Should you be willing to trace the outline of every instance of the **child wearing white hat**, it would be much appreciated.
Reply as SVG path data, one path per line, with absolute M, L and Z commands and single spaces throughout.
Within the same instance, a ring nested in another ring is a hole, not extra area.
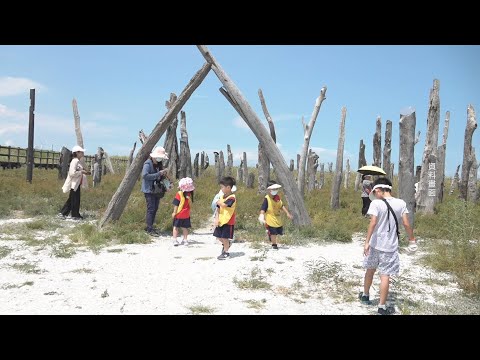
M 188 245 L 188 230 L 191 226 L 190 213 L 191 206 L 191 202 L 193 202 L 193 192 L 195 188 L 192 178 L 187 177 L 183 178 L 179 181 L 179 190 L 176 195 L 172 203 L 174 205 L 174 209 L 172 214 L 173 224 L 173 242 L 174 246 L 183 245 L 181 244 Z M 183 240 L 181 243 L 177 240 L 178 232 L 178 228 L 182 228 L 183 234 Z
M 272 244 L 272 249 L 278 250 L 278 244 L 277 239 L 278 235 L 283 235 L 283 222 L 280 215 L 282 210 L 285 212 L 289 219 L 293 218 L 279 196 L 278 191 L 282 186 L 272 181 L 267 184 L 269 185 L 267 188 L 268 193 L 265 197 L 261 207 L 259 218 L 260 223 L 264 224 L 267 230 L 267 233 Z

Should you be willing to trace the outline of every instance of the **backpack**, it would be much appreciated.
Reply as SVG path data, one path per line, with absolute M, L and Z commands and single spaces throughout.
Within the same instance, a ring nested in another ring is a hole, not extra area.
M 151 191 L 152 194 L 159 198 L 163 198 L 166 192 L 167 192 L 167 188 L 164 183 L 164 182 L 159 180 L 155 180 L 153 183 Z

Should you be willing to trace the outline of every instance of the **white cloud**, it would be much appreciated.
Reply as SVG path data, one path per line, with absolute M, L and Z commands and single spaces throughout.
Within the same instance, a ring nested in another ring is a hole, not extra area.
M 29 90 L 33 88 L 37 90 L 46 89 L 45 86 L 32 80 L 27 78 L 13 77 L 0 77 L 0 96 L 10 96 L 23 94 L 24 95 L 29 95 Z
M 28 127 L 26 125 L 16 124 L 9 124 L 3 125 L 2 123 L 2 125 L 0 128 L 0 135 L 12 134 L 25 132 L 28 131 Z
M 16 110 L 8 108 L 6 105 L 0 104 L 0 120 L 10 118 L 8 119 L 18 120 L 26 118 L 28 118 L 28 113 L 26 112 L 20 112 Z

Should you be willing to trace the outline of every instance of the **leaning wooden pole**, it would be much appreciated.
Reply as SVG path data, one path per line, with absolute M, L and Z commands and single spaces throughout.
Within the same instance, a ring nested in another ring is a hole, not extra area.
M 473 163 L 472 140 L 473 134 L 477 126 L 476 116 L 475 111 L 472 105 L 470 104 L 467 109 L 467 123 L 465 131 L 464 142 L 463 162 L 462 167 L 460 186 L 460 193 L 459 197 L 465 201 L 467 200 L 469 173 L 470 175 L 470 170 Z
M 98 225 L 101 229 L 106 223 L 119 219 L 125 208 L 129 197 L 142 170 L 143 164 L 163 134 L 195 90 L 200 85 L 207 75 L 212 65 L 206 62 L 202 67 L 194 76 L 160 121 L 155 127 L 137 154 L 132 164 L 128 169 L 120 185 L 113 196 L 105 212 Z
M 335 210 L 340 208 L 340 191 L 343 173 L 343 158 L 345 138 L 345 129 L 346 111 L 347 111 L 346 107 L 342 107 L 341 113 L 342 111 L 340 124 L 338 146 L 337 151 L 336 164 L 335 175 L 332 184 L 331 200 L 330 202 L 331 208 Z
M 293 223 L 296 225 L 310 225 L 311 221 L 307 211 L 302 197 L 280 151 L 267 131 L 243 95 L 233 81 L 225 72 L 217 61 L 213 57 L 206 46 L 200 45 L 198 48 L 207 61 L 212 64 L 212 69 L 224 86 L 231 101 L 237 105 L 236 109 L 239 114 L 244 116 L 247 124 L 262 145 L 267 151 L 269 159 L 276 171 L 279 182 L 283 185 L 290 212 L 293 216 Z
M 415 195 L 414 158 L 415 135 L 416 119 L 415 111 L 410 110 L 400 115 L 399 130 L 400 141 L 398 179 L 398 190 L 399 198 L 403 199 L 406 203 L 409 213 L 408 215 L 410 224 L 413 229 L 414 223 Z
M 436 196 L 438 201 L 442 202 L 443 200 L 445 184 L 445 174 L 446 146 L 448 135 L 450 116 L 450 112 L 447 110 L 444 125 L 442 143 L 437 149 L 437 164 L 436 173 L 437 177 L 436 186 Z
M 304 135 L 304 140 L 302 150 L 300 156 L 300 161 L 298 177 L 298 182 L 297 180 L 298 187 L 302 196 L 304 195 L 305 183 L 305 170 L 308 150 L 314 126 L 320 110 L 322 104 L 325 99 L 327 88 L 325 85 L 320 92 L 320 96 L 316 99 L 314 107 L 309 123 L 306 125 L 302 116 L 302 123 Z
M 133 161 L 133 157 L 136 147 L 136 142 L 135 142 L 133 147 L 131 151 L 130 152 L 127 165 L 127 168 L 130 167 L 130 166 Z
M 367 164 L 365 156 L 365 145 L 363 141 L 363 139 L 360 140 L 359 150 L 358 165 L 358 169 L 359 169 Z M 355 192 L 359 190 L 359 186 L 361 182 L 362 175 L 358 172 L 356 177 L 355 184 L 355 189 L 354 187 Z
M 27 169 L 26 182 L 32 183 L 33 174 L 34 160 L 34 121 L 35 99 L 35 89 L 30 89 L 30 97 L 29 120 L 28 142 L 27 157 Z
M 422 165 L 418 187 L 417 196 L 417 211 L 422 213 L 433 214 L 435 205 L 437 201 L 437 183 L 437 156 L 438 138 L 440 118 L 440 112 L 439 81 L 435 79 L 430 93 L 428 117 L 427 118 L 427 129 L 426 138 L 422 160 Z

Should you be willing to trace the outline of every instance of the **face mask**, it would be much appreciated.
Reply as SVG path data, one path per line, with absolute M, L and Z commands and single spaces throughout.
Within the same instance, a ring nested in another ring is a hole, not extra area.
M 155 159 L 157 162 L 161 162 L 162 160 L 162 158 L 155 158 Z
M 276 190 L 271 190 L 271 194 L 274 196 L 278 194 L 278 191 Z

